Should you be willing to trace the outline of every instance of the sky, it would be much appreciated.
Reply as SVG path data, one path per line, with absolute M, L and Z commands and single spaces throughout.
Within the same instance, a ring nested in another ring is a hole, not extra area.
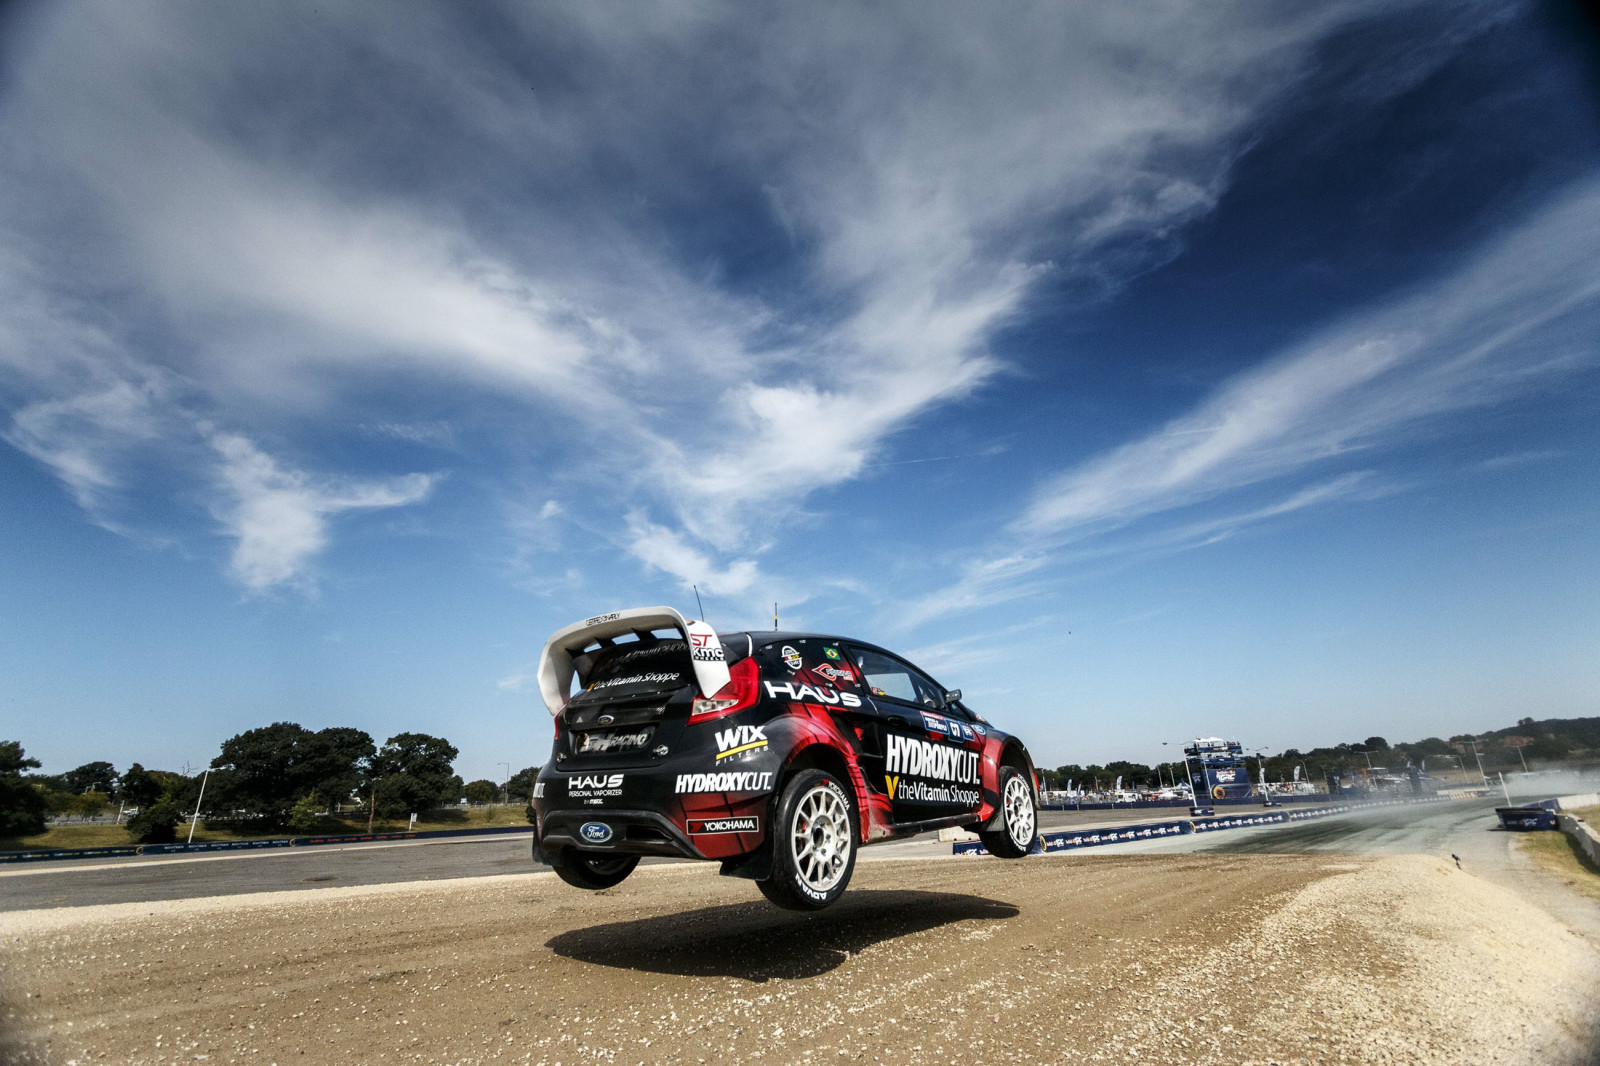
M 273 721 L 447 736 L 468 780 L 543 762 L 552 733 L 533 675 L 545 637 L 568 622 L 621 607 L 669 604 L 729 630 L 782 626 L 862 637 L 905 654 L 1030 748 L 1040 765 L 1171 758 L 1180 740 L 1217 734 L 1272 751 L 1381 736 L 1405 741 L 1600 712 L 1600 48 L 1580 5 L 1447 2 L 948 4 L 238 4 L 110 1 L 0 8 L 0 731 L 57 773 L 93 759 L 175 769 L 206 766 L 225 737 Z

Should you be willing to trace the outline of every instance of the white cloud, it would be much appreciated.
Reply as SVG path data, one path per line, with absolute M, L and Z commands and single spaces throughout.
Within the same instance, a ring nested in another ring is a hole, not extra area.
M 1378 310 L 1354 317 L 1228 381 L 1189 413 L 1147 435 L 1048 479 L 1005 536 L 963 568 L 960 579 L 913 602 L 896 616 L 905 625 L 1043 592 L 1040 573 L 1061 564 L 1069 544 L 1075 561 L 1093 561 L 1112 553 L 1182 550 L 1230 537 L 1243 528 L 1313 507 L 1383 495 L 1397 490 L 1367 470 L 1349 471 L 1293 488 L 1279 501 L 1211 518 L 1191 518 L 1160 526 L 1193 506 L 1271 481 L 1312 475 L 1340 459 L 1358 455 L 1367 462 L 1436 419 L 1504 401 L 1600 361 L 1595 339 L 1600 313 L 1600 181 L 1579 184 L 1487 244 L 1457 271 Z M 1094 537 L 1124 529 L 1115 545 Z M 1141 532 L 1125 530 L 1143 520 Z
M 426 498 L 435 480 L 431 475 L 413 474 L 375 481 L 315 477 L 296 470 L 286 470 L 246 438 L 232 433 L 212 432 L 209 440 L 221 459 L 218 475 L 226 490 L 215 506 L 216 517 L 237 541 L 230 565 L 234 576 L 251 590 L 263 591 L 279 585 L 305 581 L 307 564 L 326 546 L 328 518 L 350 510 L 391 508 L 415 503 Z
M 1600 244 L 1600 184 L 1585 183 L 1493 243 L 1461 270 L 1379 311 L 1345 322 L 1228 383 L 1192 412 L 1148 435 L 1059 475 L 1043 487 L 1017 525 L 1026 535 L 1056 534 L 1125 523 L 1290 473 L 1351 451 L 1378 447 L 1427 418 L 1489 404 L 1597 357 L 1591 331 L 1600 290 L 1600 266 L 1593 253 Z
M 587 507 L 650 514 L 628 545 L 645 564 L 744 594 L 763 579 L 751 547 L 817 490 L 851 479 L 888 440 L 928 412 L 969 395 L 1003 369 L 987 344 L 1045 278 L 1111 288 L 1173 255 L 1185 225 L 1213 209 L 1238 153 L 1307 72 L 1327 34 L 1386 5 L 1354 2 L 1313 7 L 1040 6 L 1024 12 L 883 5 L 798 9 L 517 8 L 528 62 L 485 39 L 465 9 L 436 8 L 399 23 L 352 8 L 318 10 L 315 32 L 235 6 L 182 13 L 117 5 L 63 9 L 39 20 L 10 89 L 0 143 L 0 220 L 32 279 L 0 313 L 6 363 L 39 366 L 59 358 L 46 333 L 89 320 L 81 304 L 41 301 L 50 292 L 123 294 L 124 327 L 107 332 L 117 356 L 164 369 L 193 386 L 188 408 L 261 437 L 408 380 L 429 392 L 497 396 L 515 410 L 503 433 L 542 429 L 537 446 L 570 449 L 591 486 Z M 699 238 L 743 192 L 766 210 L 792 258 L 781 284 L 740 286 Z M 62 432 L 34 451 L 81 492 L 109 490 L 108 459 Z M 322 545 L 327 513 L 280 489 L 277 544 Z M 235 565 L 251 584 L 283 581 L 313 549 L 273 551 L 253 540 Z M 71 403 L 84 392 L 47 375 L 28 384 L 27 404 Z M 412 414 L 366 422 L 413 441 L 409 427 L 443 424 Z M 18 327 L 14 309 L 44 307 L 49 330 Z M 1089 483 L 1062 507 L 1097 508 Z M 701 224 L 681 231 L 666 220 L 687 214 Z
M 738 560 L 720 568 L 706 555 L 688 544 L 682 536 L 667 527 L 648 522 L 635 515 L 629 518 L 629 550 L 646 564 L 676 577 L 685 590 L 692 585 L 700 586 L 706 594 L 742 598 L 759 577 L 759 567 L 753 559 Z
M 70 489 L 79 505 L 98 516 L 107 495 L 125 484 L 116 467 L 129 447 L 157 436 L 162 431 L 160 405 L 154 384 L 114 381 L 97 390 L 60 399 L 35 401 L 16 411 L 4 439 L 50 468 Z
M 513 692 L 524 692 L 528 687 L 530 682 L 536 681 L 536 670 L 528 670 L 515 672 L 499 679 L 496 686 L 500 691 Z

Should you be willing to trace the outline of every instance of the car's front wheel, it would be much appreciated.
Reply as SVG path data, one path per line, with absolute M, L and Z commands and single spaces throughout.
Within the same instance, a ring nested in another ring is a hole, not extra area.
M 573 886 L 590 890 L 599 890 L 612 887 L 626 879 L 638 864 L 639 855 L 617 855 L 588 852 L 568 847 L 560 850 L 550 857 L 550 865 L 562 880 Z
M 998 783 L 1001 803 L 1001 828 L 979 832 L 979 836 L 985 848 L 993 855 L 1004 858 L 1020 858 L 1030 854 L 1038 838 L 1037 813 L 1034 793 L 1026 775 L 1015 767 L 1001 766 Z
M 822 770 L 803 770 L 790 779 L 778 802 L 772 826 L 772 876 L 756 883 L 768 900 L 785 909 L 811 911 L 829 906 L 843 894 L 852 876 L 858 841 L 858 817 L 848 791 L 834 776 Z

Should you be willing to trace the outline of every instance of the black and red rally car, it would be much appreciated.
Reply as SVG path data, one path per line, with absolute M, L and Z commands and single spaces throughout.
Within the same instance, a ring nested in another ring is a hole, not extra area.
M 989 852 L 1009 859 L 1028 855 L 1037 838 L 1037 789 L 1033 764 L 1021 741 L 995 728 L 916 667 L 878 646 L 848 638 L 792 632 L 718 632 L 669 608 L 650 606 L 597 616 L 558 631 L 548 640 L 538 669 L 541 692 L 556 721 L 553 755 L 536 780 L 533 803 L 537 814 L 534 853 L 571 885 L 604 889 L 625 879 L 645 854 L 721 861 L 723 874 L 753 878 L 770 901 L 794 909 L 820 909 L 839 899 L 851 877 L 858 847 L 945 827 L 975 825 Z

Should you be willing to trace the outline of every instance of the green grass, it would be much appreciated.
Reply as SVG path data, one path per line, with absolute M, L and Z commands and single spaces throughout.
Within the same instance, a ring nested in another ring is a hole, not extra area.
M 1525 832 L 1520 842 L 1523 851 L 1539 865 L 1560 877 L 1576 890 L 1591 898 L 1600 899 L 1600 869 L 1590 862 L 1573 839 L 1563 832 L 1546 832 Z M 1600 807 L 1589 807 L 1570 812 L 1581 816 L 1592 826 L 1600 826 Z
M 0 850 L 16 850 L 120 846 L 132 843 L 124 825 L 87 824 L 52 826 L 43 833 L 20 838 L 0 839 Z M 366 817 L 349 812 L 339 817 L 325 817 L 313 830 L 303 833 L 282 829 L 270 830 L 201 821 L 194 831 L 194 842 L 257 839 L 286 836 L 364 834 L 369 830 Z M 522 805 L 506 805 L 471 809 L 428 812 L 413 828 L 420 831 L 513 826 L 524 827 L 528 825 Z M 383 833 L 408 831 L 408 821 L 377 819 L 371 831 Z M 184 823 L 177 826 L 180 843 L 188 838 L 188 825 Z

